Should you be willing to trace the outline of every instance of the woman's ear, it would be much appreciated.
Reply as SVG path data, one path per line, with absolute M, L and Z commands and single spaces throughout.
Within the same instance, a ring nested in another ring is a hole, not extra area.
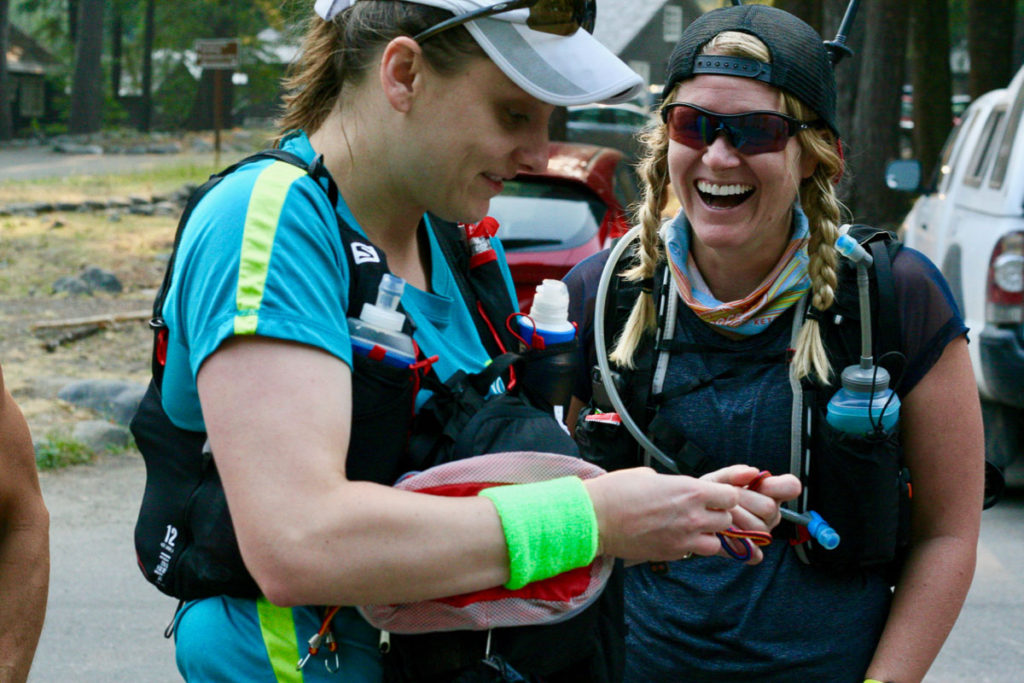
M 389 42 L 381 56 L 379 76 L 386 99 L 396 111 L 407 112 L 416 91 L 417 79 L 422 73 L 424 63 L 421 46 L 409 36 L 400 36 Z
M 808 152 L 807 148 L 800 147 L 800 159 L 799 163 L 800 169 L 800 176 L 802 180 L 806 180 L 812 176 L 818 165 L 818 160 L 815 156 Z

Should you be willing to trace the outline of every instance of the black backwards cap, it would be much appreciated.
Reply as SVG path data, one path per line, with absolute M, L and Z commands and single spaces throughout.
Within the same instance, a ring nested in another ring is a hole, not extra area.
M 833 67 L 828 50 L 820 35 L 808 24 L 788 12 L 765 5 L 740 5 L 716 9 L 699 17 L 687 27 L 669 59 L 664 90 L 666 96 L 677 83 L 699 74 L 715 74 L 754 78 L 778 88 L 794 96 L 814 111 L 833 133 L 840 135 L 835 123 L 836 109 L 836 87 Z M 747 58 L 699 54 L 702 47 L 714 37 L 725 31 L 738 31 L 756 36 L 765 44 L 771 55 L 771 64 Z

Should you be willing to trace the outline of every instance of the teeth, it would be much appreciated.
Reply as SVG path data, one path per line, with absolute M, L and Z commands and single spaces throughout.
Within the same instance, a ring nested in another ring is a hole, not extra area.
M 738 195 L 753 190 L 752 186 L 740 184 L 718 185 L 702 180 L 697 182 L 697 189 L 701 192 L 713 195 L 722 196 Z

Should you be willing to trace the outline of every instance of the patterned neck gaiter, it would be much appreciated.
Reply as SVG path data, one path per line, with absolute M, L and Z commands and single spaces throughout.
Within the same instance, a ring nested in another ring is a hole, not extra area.
M 701 276 L 690 251 L 691 225 L 682 211 L 662 229 L 662 237 L 666 246 L 674 282 L 682 299 L 699 318 L 736 335 L 751 336 L 767 328 L 771 322 L 799 300 L 810 287 L 807 247 L 809 231 L 808 220 L 797 202 L 793 208 L 793 236 L 777 264 L 756 289 L 743 299 L 730 302 L 721 302 L 715 298 Z

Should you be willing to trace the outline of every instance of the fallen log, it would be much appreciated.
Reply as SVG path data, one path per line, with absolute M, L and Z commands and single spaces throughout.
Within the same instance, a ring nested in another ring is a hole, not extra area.
M 147 320 L 152 317 L 152 309 L 118 313 L 112 313 L 76 318 L 35 322 L 30 327 L 30 331 L 35 331 L 51 329 L 62 329 L 87 325 L 104 326 L 120 322 L 139 320 Z

